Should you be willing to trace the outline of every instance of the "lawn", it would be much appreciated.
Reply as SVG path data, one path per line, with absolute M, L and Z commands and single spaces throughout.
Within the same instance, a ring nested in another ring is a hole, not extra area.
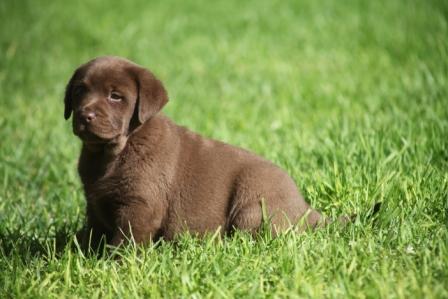
M 201 2 L 197 1 L 97 1 L 3 0 L 0 6 L 0 298 L 115 298 L 156 297 L 231 298 L 295 297 L 316 298 L 448 298 L 448 5 L 446 1 L 360 1 L 270 1 L 266 0 Z M 210 236 L 201 240 L 183 234 L 174 242 L 165 242 L 145 247 L 130 246 L 118 252 L 123 258 L 84 256 L 73 243 L 73 235 L 83 224 L 85 201 L 76 169 L 80 143 L 71 133 L 71 124 L 63 119 L 63 91 L 68 80 L 77 65 L 105 53 L 123 56 L 149 68 L 160 77 L 169 91 L 170 101 L 164 111 L 175 121 L 207 136 L 249 149 L 275 162 L 290 173 L 309 202 L 328 216 L 359 213 L 357 220 L 346 227 L 330 226 L 319 231 L 296 234 L 290 232 L 273 239 L 265 232 L 253 238 L 243 232 L 223 239 Z M 377 200 L 384 203 L 375 221 L 364 216 Z

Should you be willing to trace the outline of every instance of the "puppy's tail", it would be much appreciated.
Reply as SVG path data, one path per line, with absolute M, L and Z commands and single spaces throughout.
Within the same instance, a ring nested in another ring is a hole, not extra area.
M 353 214 L 349 216 L 341 216 L 336 219 L 336 220 L 323 217 L 322 217 L 313 223 L 311 221 L 312 226 L 315 228 L 321 228 L 327 225 L 332 223 L 337 222 L 343 225 L 347 225 L 347 224 L 355 221 L 358 216 L 358 214 Z M 371 219 L 375 220 L 377 215 L 381 208 L 382 202 L 378 202 L 373 205 L 373 206 L 367 213 L 364 217 L 366 218 L 364 219 Z
M 364 217 L 366 219 L 375 219 L 377 215 L 381 208 L 382 202 L 377 202 L 369 209 Z M 349 221 L 345 223 L 356 221 L 355 220 L 358 216 L 358 214 L 354 214 L 347 218 L 349 219 Z

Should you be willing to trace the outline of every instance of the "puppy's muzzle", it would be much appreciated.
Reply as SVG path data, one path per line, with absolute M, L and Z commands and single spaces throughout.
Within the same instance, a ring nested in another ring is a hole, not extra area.
M 77 113 L 78 120 L 82 123 L 87 124 L 93 123 L 97 116 L 95 112 L 90 110 L 82 109 Z

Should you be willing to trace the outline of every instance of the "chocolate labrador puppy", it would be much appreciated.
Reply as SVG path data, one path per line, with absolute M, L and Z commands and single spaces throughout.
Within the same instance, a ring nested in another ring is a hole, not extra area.
M 169 99 L 163 84 L 148 70 L 121 57 L 97 57 L 77 69 L 67 85 L 65 97 L 65 120 L 73 114 L 73 131 L 83 142 L 78 168 L 87 201 L 87 225 L 80 236 L 85 247 L 87 241 L 93 247 L 98 246 L 103 235 L 108 244 L 116 246 L 132 238 L 139 244 L 158 238 L 172 239 L 178 232 L 187 231 L 198 235 L 219 230 L 227 234 L 237 229 L 257 232 L 266 217 L 274 234 L 300 222 L 299 230 L 323 225 L 327 221 L 307 204 L 286 172 L 270 162 L 243 149 L 203 137 L 176 124 L 160 112 Z

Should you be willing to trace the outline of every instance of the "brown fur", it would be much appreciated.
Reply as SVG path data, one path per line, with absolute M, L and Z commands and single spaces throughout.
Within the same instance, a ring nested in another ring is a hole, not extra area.
M 169 99 L 161 82 L 149 71 L 127 60 L 116 57 L 100 57 L 80 66 L 76 71 L 67 86 L 65 98 L 65 116 L 67 120 L 73 112 L 73 131 L 84 141 L 79 162 L 79 173 L 84 187 L 87 203 L 87 225 L 82 237 L 84 244 L 91 238 L 92 246 L 97 247 L 103 234 L 108 244 L 117 246 L 131 236 L 140 244 L 155 238 L 172 239 L 177 233 L 188 230 L 196 235 L 219 230 L 225 233 L 238 229 L 256 232 L 262 224 L 262 201 L 266 209 L 274 233 L 284 230 L 302 219 L 302 225 L 298 228 L 314 227 L 324 222 L 318 212 L 310 208 L 300 194 L 294 182 L 286 172 L 270 162 L 247 151 L 221 142 L 202 137 L 175 123 L 159 112 Z

